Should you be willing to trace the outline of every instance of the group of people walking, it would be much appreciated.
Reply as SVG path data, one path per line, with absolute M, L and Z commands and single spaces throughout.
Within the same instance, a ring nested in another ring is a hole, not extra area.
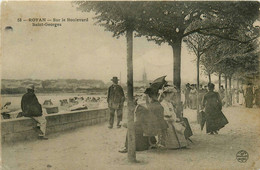
M 226 91 L 223 86 L 223 85 L 220 86 L 218 92 L 220 96 L 220 102 L 221 100 L 223 106 L 230 106 L 233 104 L 237 104 L 242 105 L 248 108 L 252 108 L 254 104 L 255 105 L 260 108 L 260 91 L 259 86 L 253 86 L 252 82 L 247 84 L 248 85 L 242 87 L 238 89 L 237 88 L 233 88 L 230 90 Z M 209 87 L 200 85 L 198 91 L 197 89 L 197 85 L 195 84 L 191 84 L 187 83 L 184 90 L 183 91 L 185 98 L 184 104 L 184 108 L 197 109 L 198 105 L 197 104 L 197 92 L 199 92 L 199 106 L 201 109 L 203 96 L 208 92 L 208 88 Z
M 244 85 L 239 88 L 233 88 L 231 89 L 226 92 L 222 85 L 219 91 L 220 97 L 223 105 L 228 106 L 230 106 L 234 104 L 237 105 L 241 105 L 246 107 L 247 108 L 251 108 L 255 105 L 257 106 L 255 107 L 260 107 L 260 91 L 259 86 L 255 86 L 251 83 L 246 84 L 248 85 Z
M 135 134 L 136 150 L 139 151 L 146 150 L 152 147 L 163 147 L 169 149 L 174 149 L 187 148 L 190 138 L 193 134 L 187 118 L 183 117 L 183 114 L 178 114 L 176 98 L 177 91 L 175 87 L 166 84 L 163 88 L 161 92 L 151 86 L 144 91 L 145 99 L 144 103 L 136 104 L 135 111 L 134 110 L 135 120 L 134 124 L 135 128 Z M 201 108 L 205 110 L 206 132 L 210 134 L 215 134 L 228 123 L 228 121 L 222 112 L 222 104 L 220 96 L 217 92 L 214 92 L 214 84 L 210 83 L 208 85 L 208 90 L 206 91 L 205 87 L 200 89 L 203 95 L 201 97 Z M 120 128 L 120 122 L 122 119 L 122 109 L 125 98 L 122 87 L 117 84 L 118 78 L 114 77 L 112 80 L 114 84 L 109 87 L 108 94 L 108 105 L 110 109 L 110 115 L 109 128 L 112 128 L 114 119 L 115 111 L 117 111 L 117 127 Z M 128 145 L 127 134 L 126 135 L 125 145 L 119 152 L 126 154 Z M 193 84 L 190 87 L 188 83 L 187 88 L 191 87 L 189 91 L 191 95 L 194 88 L 195 89 Z M 191 105 L 188 100 L 185 104 L 190 107 Z
M 252 83 L 248 83 L 248 85 L 243 89 L 242 87 L 239 91 L 240 97 L 239 95 L 239 100 L 241 100 L 240 103 L 241 105 L 245 105 L 245 107 L 250 108 L 252 108 L 254 104 L 258 107 L 260 107 L 260 91 L 259 86 L 253 86 L 253 84 Z
M 196 84 L 192 84 L 188 83 L 185 86 L 184 93 L 185 99 L 184 104 L 184 108 L 197 109 L 197 92 L 199 92 L 199 105 L 200 107 L 202 103 L 202 99 L 204 95 L 208 92 L 207 87 L 208 86 L 203 86 L 201 85 L 200 84 L 199 89 L 197 89 L 197 85 Z

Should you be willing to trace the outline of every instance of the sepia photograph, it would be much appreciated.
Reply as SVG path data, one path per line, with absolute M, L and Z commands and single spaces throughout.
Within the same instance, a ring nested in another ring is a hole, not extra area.
M 0 99 L 1 127 L 0 170 L 131 170 L 135 169 L 144 170 L 260 170 L 260 68 L 259 63 L 260 47 L 260 1 L 254 1 L 137 1 L 77 1 L 63 0 L 59 1 L 43 0 L 30 1 L 2 0 L 1 5 L 1 34 L 0 83 L 1 90 Z

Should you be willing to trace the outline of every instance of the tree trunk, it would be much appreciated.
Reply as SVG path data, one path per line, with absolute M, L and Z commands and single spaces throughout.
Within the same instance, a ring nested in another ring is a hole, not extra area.
M 173 83 L 176 87 L 178 91 L 177 97 L 179 100 L 180 102 L 181 96 L 181 40 L 182 42 L 181 38 L 176 40 L 175 41 L 172 46 L 173 50 L 173 60 L 174 64 L 173 73 Z
M 211 83 L 211 74 L 209 72 L 208 75 L 209 83 Z
M 237 78 L 237 89 L 236 93 L 237 97 L 237 103 L 239 103 L 239 99 L 240 101 L 239 96 L 239 78 Z
M 228 77 L 229 79 L 229 90 L 233 89 L 232 88 L 232 76 Z
M 181 48 L 182 38 L 177 38 L 179 39 L 175 39 L 174 43 L 171 45 L 173 50 L 173 65 L 174 63 L 173 70 L 173 84 L 176 86 L 177 90 L 176 103 L 177 101 L 177 116 L 182 116 L 182 112 L 181 95 Z
M 199 76 L 199 67 L 200 59 L 200 55 L 198 52 L 197 57 L 197 123 L 200 123 L 201 119 L 200 120 L 199 112 L 200 108 L 198 107 L 200 107 L 199 94 L 199 87 L 200 83 Z
M 219 90 L 221 87 L 221 73 L 219 73 Z
M 227 84 L 227 75 L 225 75 L 225 104 L 226 108 L 228 105 L 228 101 L 227 98 L 228 100 L 228 96 L 227 87 L 228 87 Z
M 127 48 L 127 101 L 128 115 L 127 117 L 128 121 L 127 125 L 128 129 L 128 160 L 131 162 L 136 162 L 136 155 L 135 148 L 136 150 L 135 137 L 134 117 L 133 92 L 133 30 L 129 30 L 126 32 Z
M 232 84 L 231 86 L 232 82 L 232 76 L 229 76 L 229 105 L 232 106 Z

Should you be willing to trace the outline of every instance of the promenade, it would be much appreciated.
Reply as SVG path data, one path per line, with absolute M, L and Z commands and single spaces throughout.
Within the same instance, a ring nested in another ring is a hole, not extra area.
M 138 152 L 136 157 L 139 163 L 131 164 L 127 162 L 127 154 L 123 154 L 118 152 L 124 143 L 126 132 L 125 128 L 116 129 L 118 128 L 107 129 L 107 123 L 103 124 L 85 127 L 71 131 L 57 134 L 49 135 L 49 140 L 41 141 L 40 140 L 27 142 L 18 143 L 14 145 L 6 144 L 2 146 L 2 158 L 3 170 L 46 170 L 50 169 L 65 170 L 83 170 L 88 169 L 92 170 L 123 169 L 138 169 L 157 170 L 162 169 L 166 170 L 171 169 L 242 169 L 260 169 L 260 118 L 259 109 L 255 108 L 249 109 L 239 106 L 234 106 L 227 108 L 223 108 L 223 111 L 230 123 L 220 130 L 219 135 L 206 135 L 205 130 L 201 131 L 199 126 L 196 122 L 196 111 L 188 109 L 184 109 L 184 114 L 189 120 L 194 134 L 191 138 L 194 143 L 190 143 L 188 149 L 174 150 L 153 150 Z M 237 162 L 236 155 L 240 150 L 248 151 L 249 157 L 246 163 Z

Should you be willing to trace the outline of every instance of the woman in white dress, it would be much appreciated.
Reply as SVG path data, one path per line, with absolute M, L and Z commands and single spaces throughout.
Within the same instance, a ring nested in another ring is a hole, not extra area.
M 192 109 L 196 109 L 197 107 L 197 92 L 196 88 L 194 84 L 191 85 L 190 96 L 191 103 L 190 106 L 191 104 L 190 108 Z
M 242 105 L 244 104 L 244 91 L 242 87 L 239 89 L 239 104 Z
M 172 103 L 172 101 L 174 94 L 175 89 L 173 88 L 168 88 L 163 92 L 162 97 L 163 99 L 161 103 L 164 109 L 164 117 L 168 125 L 167 132 L 167 136 L 165 142 L 165 147 L 169 149 L 173 149 L 184 148 L 188 145 L 187 141 L 184 135 L 185 127 L 184 122 L 180 121 L 179 117 L 178 119 L 175 113 L 175 109 Z

